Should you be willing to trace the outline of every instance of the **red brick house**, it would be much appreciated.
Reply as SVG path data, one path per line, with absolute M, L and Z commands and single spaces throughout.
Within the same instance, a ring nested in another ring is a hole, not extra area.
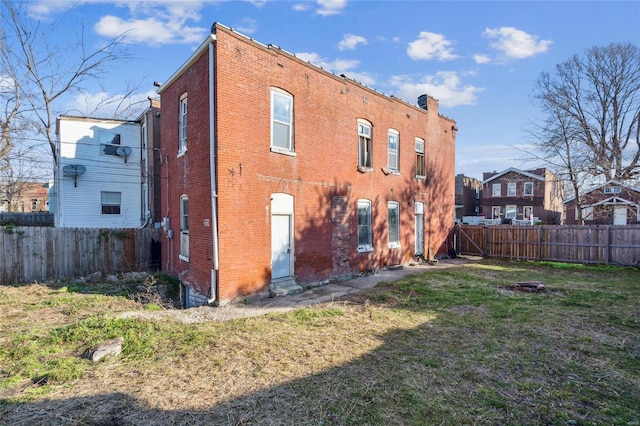
M 521 170 L 514 168 L 509 168 L 499 173 L 495 172 L 483 173 L 482 212 L 487 218 L 494 219 L 529 220 L 533 217 L 546 224 L 561 224 L 562 210 L 563 188 L 562 183 L 552 172 L 545 168 L 540 168 L 532 170 Z
M 345 76 L 334 75 L 272 45 L 264 45 L 215 23 L 210 36 L 159 89 L 162 105 L 161 140 L 163 175 L 162 205 L 167 209 L 162 268 L 183 282 L 187 307 L 205 303 L 223 304 L 250 294 L 285 294 L 312 285 L 414 260 L 431 248 L 438 249 L 445 240 L 454 222 L 454 151 L 456 122 L 439 114 L 437 101 L 424 95 L 418 107 L 363 86 Z
M 581 205 L 584 224 L 611 224 L 615 225 L 640 224 L 640 189 L 614 180 L 610 180 L 585 192 L 581 197 Z M 564 201 L 565 213 L 565 224 L 578 224 L 578 217 L 577 210 L 578 206 L 576 198 L 572 197 Z

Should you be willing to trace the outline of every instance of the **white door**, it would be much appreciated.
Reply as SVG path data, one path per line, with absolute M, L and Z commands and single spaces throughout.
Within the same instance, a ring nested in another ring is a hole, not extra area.
M 290 232 L 291 216 L 275 214 L 271 216 L 272 222 L 271 230 L 272 252 L 272 259 L 271 263 L 272 269 L 272 279 L 284 278 L 290 276 L 291 255 Z
M 627 208 L 625 207 L 618 207 L 618 206 L 614 208 L 614 213 L 613 224 L 616 225 L 626 225 L 627 223 Z
M 424 204 L 420 202 L 416 202 L 415 205 L 415 255 L 424 255 Z

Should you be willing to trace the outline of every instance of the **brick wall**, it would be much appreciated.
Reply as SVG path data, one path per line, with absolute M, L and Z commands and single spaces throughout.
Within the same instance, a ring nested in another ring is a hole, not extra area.
M 438 115 L 438 103 L 429 97 L 428 112 L 312 66 L 276 48 L 267 48 L 219 26 L 216 35 L 216 120 L 220 264 L 218 298 L 223 303 L 239 296 L 268 290 L 271 277 L 270 197 L 274 193 L 285 193 L 294 196 L 294 269 L 297 283 L 321 281 L 331 277 L 411 261 L 414 254 L 414 201 L 425 202 L 425 253 L 428 247 L 439 248 L 453 224 L 455 122 Z M 210 217 L 208 149 L 207 58 L 205 53 L 185 74 L 163 93 L 163 145 L 168 148 L 173 223 L 178 224 L 177 203 L 180 193 L 189 193 L 192 219 L 190 233 L 192 254 L 188 266 L 178 260 L 176 243 L 170 252 L 173 273 L 180 273 L 197 291 L 206 292 L 211 268 L 211 231 L 203 225 L 203 220 Z M 295 156 L 270 152 L 270 90 L 274 87 L 286 91 L 294 97 L 294 120 Z M 367 253 L 357 252 L 357 199 L 371 200 L 374 250 Z M 357 118 L 365 119 L 373 124 L 373 170 L 364 174 L 357 171 L 358 151 Z M 184 157 L 176 158 L 178 103 L 179 95 L 189 91 L 189 150 Z M 389 249 L 387 242 L 387 201 L 400 203 L 401 248 Z M 387 133 L 390 127 L 400 132 L 400 174 L 387 174 L 381 169 L 387 165 Z M 425 139 L 427 179 L 415 179 L 415 137 Z M 202 206 L 195 206 L 195 198 L 202 198 Z

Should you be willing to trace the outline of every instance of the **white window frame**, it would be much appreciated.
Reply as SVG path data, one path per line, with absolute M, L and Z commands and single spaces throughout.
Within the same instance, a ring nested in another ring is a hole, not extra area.
M 399 131 L 392 129 L 388 129 L 388 162 L 387 167 L 390 172 L 395 173 L 399 173 L 399 162 L 400 142 L 400 138 Z
M 388 248 L 400 248 L 400 208 L 399 203 L 391 200 L 388 204 Z M 392 233 L 393 225 L 395 225 L 395 229 Z M 393 222 L 395 219 L 395 224 Z
M 187 127 L 188 123 L 187 119 L 188 109 L 188 99 L 187 92 L 180 97 L 179 106 L 179 124 L 178 147 L 178 156 L 185 154 L 187 151 Z
M 189 261 L 189 199 L 188 195 L 180 195 L 180 249 L 179 258 L 185 261 Z
M 513 197 L 517 196 L 517 183 L 513 182 L 508 182 L 507 185 L 507 194 L 505 194 L 509 197 Z
M 275 88 L 271 88 L 270 97 L 271 128 L 270 149 L 273 152 L 281 153 L 291 155 L 295 155 L 294 150 L 294 100 L 293 95 L 281 89 Z M 276 141 L 275 130 L 280 126 L 285 126 L 287 130 L 287 137 L 285 141 L 285 147 L 275 143 Z M 283 112 L 285 114 L 276 114 L 276 102 L 278 99 L 287 101 L 288 105 Z
M 492 186 L 492 197 L 500 197 L 501 195 L 501 183 L 494 183 Z
M 604 188 L 604 193 L 607 194 L 614 194 L 621 193 L 621 187 L 619 186 L 611 186 L 613 187 L 608 187 Z
M 506 205 L 505 208 L 504 218 L 507 219 L 516 219 L 517 217 L 517 206 L 515 205 Z
M 372 153 L 373 149 L 372 140 L 372 126 L 370 122 L 362 119 L 357 119 L 358 131 L 358 167 L 369 170 L 372 169 Z
M 533 196 L 534 192 L 534 183 L 532 182 L 524 182 L 523 187 L 523 195 L 526 196 Z
M 122 138 L 121 134 L 116 132 L 105 129 L 98 130 L 98 135 L 100 143 L 100 156 L 118 156 L 117 149 L 121 147 L 121 142 Z
M 373 251 L 372 238 L 372 224 L 371 205 L 371 201 L 362 199 L 357 201 L 357 211 L 358 225 L 357 229 L 358 241 L 358 252 L 369 252 Z M 364 215 L 365 223 L 361 222 L 362 217 L 361 210 L 366 210 Z M 361 233 L 365 229 L 366 234 Z
M 425 141 L 421 138 L 416 138 L 415 141 L 416 174 L 415 175 L 416 178 L 422 179 L 426 178 L 425 150 Z M 419 173 L 421 168 L 422 173 Z
M 101 191 L 101 214 L 113 216 L 114 215 L 122 215 L 122 193 L 115 191 Z M 105 212 L 105 207 L 110 208 L 117 207 L 117 213 Z

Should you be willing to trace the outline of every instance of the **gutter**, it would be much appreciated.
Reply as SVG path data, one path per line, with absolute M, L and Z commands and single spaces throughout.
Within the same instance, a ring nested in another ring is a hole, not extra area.
M 216 165 L 216 132 L 215 109 L 215 77 L 214 73 L 215 59 L 215 42 L 216 38 L 213 34 L 208 38 L 209 42 L 208 48 L 209 52 L 209 123 L 210 133 L 209 137 L 210 151 L 210 177 L 212 218 L 211 222 L 213 247 L 213 266 L 211 272 L 211 297 L 207 302 L 208 304 L 217 303 L 219 299 L 217 286 L 219 265 L 218 219 L 217 218 L 217 182 L 216 178 L 217 174 Z

